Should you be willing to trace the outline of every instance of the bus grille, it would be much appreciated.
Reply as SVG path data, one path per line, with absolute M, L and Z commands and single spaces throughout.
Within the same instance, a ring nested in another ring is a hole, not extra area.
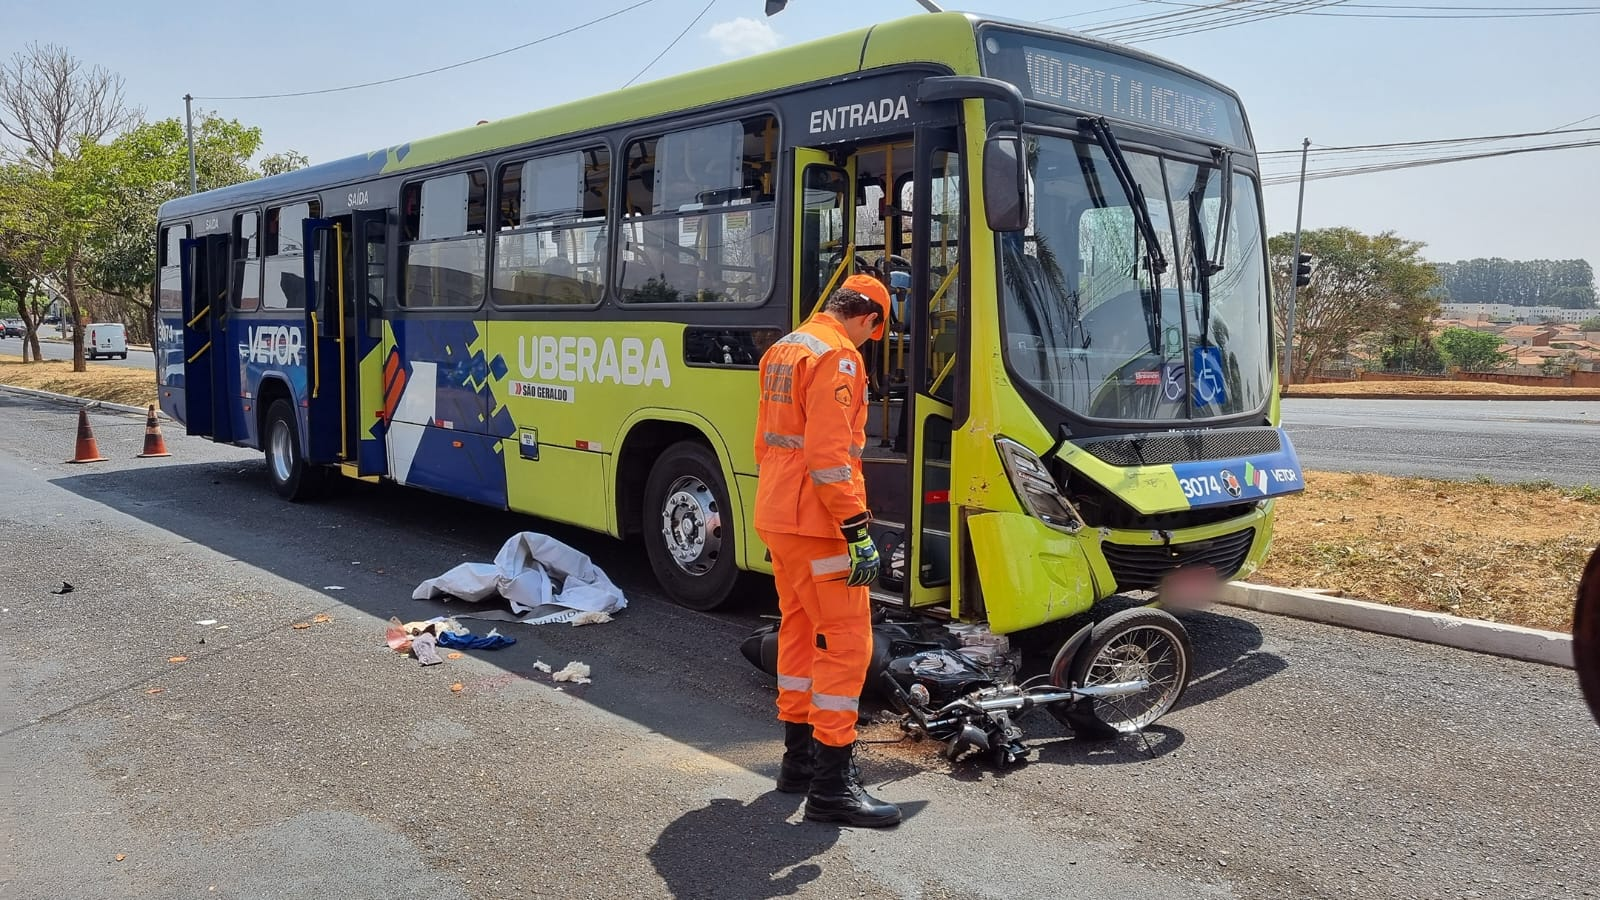
M 1210 565 L 1223 580 L 1231 579 L 1242 567 L 1254 540 L 1254 529 L 1250 528 L 1209 540 L 1172 544 L 1168 547 L 1159 545 L 1125 545 L 1107 541 L 1100 544 L 1120 590 L 1154 589 L 1164 576 L 1182 566 Z
M 1084 440 L 1080 446 L 1098 459 L 1115 466 L 1157 465 L 1184 462 L 1235 458 L 1280 452 L 1282 446 L 1278 431 L 1271 428 L 1241 428 L 1232 429 L 1201 430 Z

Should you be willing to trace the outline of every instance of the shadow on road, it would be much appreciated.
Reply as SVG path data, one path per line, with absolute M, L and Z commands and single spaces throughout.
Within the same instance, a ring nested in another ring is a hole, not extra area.
M 842 832 L 838 826 L 797 820 L 804 797 L 771 791 L 747 803 L 719 797 L 677 819 L 665 828 L 646 855 L 675 898 L 725 897 L 755 900 L 795 895 L 823 874 L 820 864 L 808 861 L 821 856 L 837 842 Z M 901 805 L 903 822 L 911 819 L 927 804 L 916 802 Z
M 332 601 L 386 619 L 414 620 L 463 612 L 463 604 L 411 600 L 414 586 L 462 561 L 489 561 L 508 536 L 535 529 L 583 550 L 626 592 L 630 607 L 611 624 L 581 628 L 468 622 L 476 633 L 494 625 L 518 639 L 512 648 L 470 654 L 505 673 L 480 685 L 490 691 L 524 680 L 549 684 L 549 677 L 533 667 L 537 659 L 559 667 L 569 660 L 586 660 L 595 666 L 595 684 L 566 687 L 568 694 L 767 778 L 776 774 L 782 739 L 773 715 L 774 685 L 739 655 L 738 643 L 776 607 L 769 580 L 747 578 L 748 597 L 713 615 L 686 610 L 661 598 L 640 545 L 408 488 L 343 480 L 320 502 L 290 506 L 268 490 L 260 458 L 242 454 L 237 461 L 169 465 L 59 477 L 52 483 L 236 560 L 322 593 Z M 1195 636 L 1195 679 L 1182 705 L 1208 702 L 1284 669 L 1281 658 L 1259 652 L 1261 633 L 1249 622 L 1211 614 L 1193 614 L 1187 622 Z M 1035 759 L 1076 764 L 1134 762 L 1181 746 L 1182 732 L 1158 726 L 1148 738 L 1153 752 L 1136 738 L 1112 742 L 1046 741 L 1069 734 L 1046 715 L 1036 714 L 1026 724 L 1028 742 L 1042 748 Z M 899 779 L 918 770 L 911 766 L 877 774 Z M 336 595 L 324 589 L 334 584 L 348 586 Z M 395 665 L 413 664 L 396 655 Z

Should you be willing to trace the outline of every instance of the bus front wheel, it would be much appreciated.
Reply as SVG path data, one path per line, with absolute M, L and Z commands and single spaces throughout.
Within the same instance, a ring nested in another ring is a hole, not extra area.
M 678 604 L 699 611 L 715 609 L 727 600 L 738 577 L 730 502 L 719 463 L 713 451 L 698 442 L 685 441 L 669 446 L 656 461 L 647 480 L 643 510 L 642 532 L 653 571 L 668 595 Z

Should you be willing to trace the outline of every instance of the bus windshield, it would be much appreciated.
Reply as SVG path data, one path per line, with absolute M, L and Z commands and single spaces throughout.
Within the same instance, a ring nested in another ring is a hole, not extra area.
M 1014 376 L 1072 415 L 1089 419 L 1143 422 L 1238 416 L 1261 410 L 1271 391 L 1265 255 L 1255 181 L 1243 172 L 1232 176 L 1231 209 L 1222 242 L 1217 242 L 1225 166 L 1124 151 L 1129 172 L 1144 201 L 1161 253 L 1149 254 L 1131 202 L 1102 147 L 1094 140 L 1029 134 L 1027 152 L 1033 200 L 1028 230 L 1001 236 L 1007 362 Z M 1169 261 L 1164 272 L 1150 270 L 1151 256 Z

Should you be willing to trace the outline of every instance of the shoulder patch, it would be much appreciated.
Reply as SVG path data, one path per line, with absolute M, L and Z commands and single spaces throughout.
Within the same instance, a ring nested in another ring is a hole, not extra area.
M 848 358 L 840 358 L 838 364 L 838 368 L 840 372 L 853 377 L 857 374 L 857 366 L 855 360 Z

